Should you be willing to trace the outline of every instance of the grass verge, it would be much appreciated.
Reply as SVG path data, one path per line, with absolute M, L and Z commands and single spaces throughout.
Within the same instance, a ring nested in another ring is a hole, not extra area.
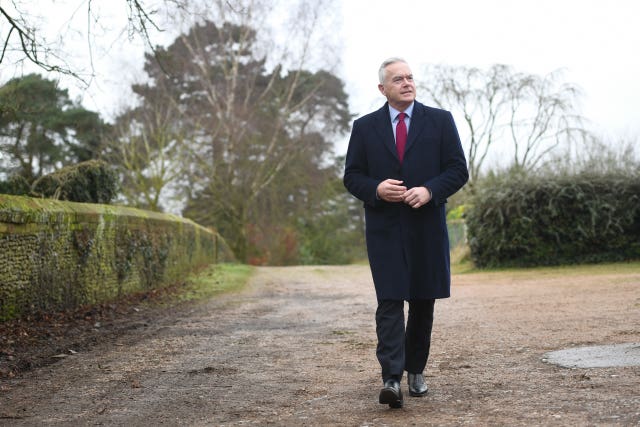
M 197 301 L 209 299 L 222 293 L 236 291 L 242 289 L 247 283 L 253 271 L 251 266 L 240 264 L 223 263 L 209 266 L 203 270 L 188 277 L 183 289 L 178 296 L 179 301 Z
M 602 275 L 629 274 L 640 273 L 640 261 L 631 261 L 629 262 L 608 263 L 594 264 L 578 264 L 572 265 L 550 266 L 530 267 L 516 268 L 512 267 L 500 269 L 496 268 L 492 269 L 479 269 L 475 268 L 466 272 L 473 273 L 507 273 L 515 277 L 520 277 L 525 278 L 530 276 L 542 279 L 546 277 L 559 276 L 569 277 L 572 276 L 591 276 Z
M 587 264 L 580 264 L 553 266 L 525 267 L 519 268 L 515 267 L 495 268 L 476 268 L 471 260 L 468 246 L 464 245 L 459 245 L 451 251 L 451 273 L 456 274 L 479 273 L 509 273 L 513 275 L 524 276 L 534 275 L 538 277 L 547 276 L 556 276 L 561 275 L 565 276 L 580 275 L 621 274 L 640 273 L 640 261 L 634 261 L 611 263 Z

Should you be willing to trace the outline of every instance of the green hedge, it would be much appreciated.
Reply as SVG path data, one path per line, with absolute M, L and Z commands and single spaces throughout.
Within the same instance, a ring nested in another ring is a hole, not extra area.
M 27 196 L 86 203 L 92 203 L 109 204 L 116 198 L 118 190 L 118 178 L 115 170 L 102 160 L 89 160 L 80 163 L 64 167 L 52 173 L 36 179 L 32 184 L 26 179 L 20 175 L 12 175 L 5 181 L 0 181 L 0 194 Z
M 488 180 L 479 185 L 466 215 L 469 242 L 472 260 L 479 267 L 532 266 L 617 261 L 640 259 L 640 175 L 633 176 L 580 174 L 572 176 L 552 177 L 521 177 L 505 176 Z
M 67 166 L 55 172 L 41 177 L 33 183 L 31 194 L 35 196 L 76 202 L 108 204 L 117 197 L 118 185 L 117 173 L 105 162 L 100 160 L 90 160 L 73 165 Z

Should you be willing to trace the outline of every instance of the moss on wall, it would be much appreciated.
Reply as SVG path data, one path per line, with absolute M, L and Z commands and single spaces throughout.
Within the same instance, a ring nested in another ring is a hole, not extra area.
M 230 260 L 233 255 L 216 233 L 186 219 L 177 216 L 117 206 L 67 202 L 0 194 L 0 320 L 15 318 L 36 312 L 69 309 L 85 304 L 104 302 L 129 293 L 161 287 L 178 281 L 195 268 L 215 262 Z

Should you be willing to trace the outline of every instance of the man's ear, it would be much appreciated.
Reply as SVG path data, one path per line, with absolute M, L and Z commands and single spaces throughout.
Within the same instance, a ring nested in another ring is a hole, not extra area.
M 379 83 L 378 88 L 382 95 L 386 96 L 385 93 L 384 87 L 381 83 L 380 85 Z

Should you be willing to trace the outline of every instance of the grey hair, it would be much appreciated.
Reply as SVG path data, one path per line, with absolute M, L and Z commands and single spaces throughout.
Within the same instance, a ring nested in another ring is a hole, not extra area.
M 402 58 L 398 57 L 392 57 L 383 61 L 380 67 L 378 72 L 379 80 L 380 84 L 383 84 L 385 75 L 385 71 L 386 67 L 390 65 L 395 63 L 400 62 L 407 64 L 406 60 Z

